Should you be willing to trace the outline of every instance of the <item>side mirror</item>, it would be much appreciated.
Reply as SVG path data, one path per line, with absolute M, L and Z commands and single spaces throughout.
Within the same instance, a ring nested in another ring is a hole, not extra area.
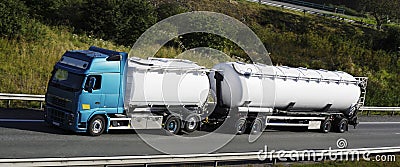
M 88 77 L 89 81 L 88 85 L 85 86 L 85 88 L 89 93 L 93 93 L 92 92 L 95 86 L 96 80 L 96 78 L 94 77 L 89 77 L 89 79 Z

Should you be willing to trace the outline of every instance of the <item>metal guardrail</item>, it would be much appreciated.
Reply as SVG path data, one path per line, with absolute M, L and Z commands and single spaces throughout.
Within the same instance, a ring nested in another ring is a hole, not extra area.
M 321 157 L 322 158 L 329 158 L 329 156 L 338 156 L 359 155 L 357 156 L 363 155 L 395 153 L 400 153 L 400 147 L 380 147 L 378 148 L 369 148 L 347 149 L 311 150 L 296 151 L 297 153 L 293 151 L 271 151 L 269 152 L 262 150 L 258 152 L 234 153 L 203 154 L 170 155 L 131 156 L 103 157 L 88 157 L 66 158 L 43 158 L 21 159 L 0 159 L 0 166 L 76 166 L 81 165 L 85 166 L 114 165 L 144 165 L 146 166 L 150 164 L 171 164 L 194 163 L 202 163 L 213 162 L 214 166 L 218 166 L 218 162 L 226 162 L 260 160 L 272 160 L 272 163 L 282 159 L 311 160 L 309 159 L 300 159 L 305 156 L 309 158 Z M 269 157 L 264 158 L 266 154 Z M 312 154 L 308 153 L 312 152 Z
M 258 2 L 258 3 L 276 7 L 278 7 L 290 10 L 306 13 L 313 14 L 318 16 L 323 17 L 334 19 L 341 21 L 347 22 L 347 23 L 359 25 L 369 27 L 375 27 L 375 25 L 366 23 L 361 21 L 358 21 L 337 16 L 329 14 L 317 12 L 314 10 L 306 10 L 295 7 L 282 5 L 277 3 L 273 1 L 263 0 L 249 0 L 247 1 L 254 2 Z M 291 5 L 295 5 L 297 4 L 293 4 Z M 300 6 L 302 5 L 297 5 Z M 277 2 L 279 2 L 278 0 Z M 323 10 L 322 8 L 321 10 Z
M 40 109 L 42 109 L 43 105 L 44 100 L 45 102 L 45 95 L 39 95 L 21 94 L 16 94 L 0 93 L 0 100 L 8 100 L 7 107 L 8 108 L 9 108 L 11 104 L 11 100 L 31 101 L 39 101 L 40 103 Z
M 11 100 L 33 101 L 40 101 L 41 105 L 41 109 L 42 108 L 42 104 L 45 100 L 45 95 L 40 95 L 22 94 L 14 94 L 4 93 L 0 93 L 0 100 L 8 100 L 8 104 L 7 107 L 9 107 L 11 102 Z M 359 110 L 364 111 L 391 111 L 392 113 L 393 116 L 395 111 L 396 112 L 400 111 L 400 107 L 378 107 L 364 106 L 359 108 Z
M 344 14 L 345 10 L 341 8 L 332 7 L 330 6 L 324 5 L 308 2 L 303 1 L 299 0 L 275 0 L 278 1 L 285 2 L 297 5 L 319 9 L 336 13 L 340 13 Z
M 361 106 L 359 110 L 363 112 L 363 111 L 367 111 L 367 115 L 370 115 L 370 111 L 379 111 L 390 112 L 391 110 L 391 115 L 393 116 L 395 112 L 399 112 L 400 111 L 400 107 L 375 107 L 363 106 L 362 108 Z
M 362 107 L 358 110 L 367 111 L 400 111 L 400 107 L 370 107 L 364 106 L 366 107 Z

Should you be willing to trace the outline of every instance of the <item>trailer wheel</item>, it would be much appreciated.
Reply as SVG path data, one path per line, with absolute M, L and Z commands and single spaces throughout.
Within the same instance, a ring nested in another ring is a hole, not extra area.
M 235 126 L 236 130 L 236 134 L 239 135 L 244 134 L 247 128 L 247 123 L 245 118 L 241 118 L 237 120 Z
M 332 125 L 330 120 L 326 119 L 328 120 L 323 121 L 321 125 L 320 129 L 322 133 L 328 133 L 331 129 Z
M 87 131 L 88 134 L 92 136 L 99 136 L 104 132 L 105 128 L 105 121 L 104 117 L 100 116 L 101 115 L 96 115 L 90 120 L 89 125 Z
M 197 115 L 193 114 L 186 117 L 185 121 L 184 130 L 189 133 L 193 132 L 199 127 L 200 121 L 200 120 Z
M 250 133 L 253 134 L 255 134 L 262 133 L 265 127 L 263 124 L 263 121 L 260 119 L 258 118 L 254 120 L 252 124 L 252 128 Z
M 178 134 L 180 132 L 181 126 L 181 122 L 179 118 L 175 116 L 172 115 L 168 116 L 168 117 L 165 122 L 165 129 L 169 132 L 173 134 Z
M 335 132 L 342 133 L 344 133 L 348 128 L 348 122 L 346 118 L 338 118 L 338 119 L 336 122 L 335 120 L 334 127 Z

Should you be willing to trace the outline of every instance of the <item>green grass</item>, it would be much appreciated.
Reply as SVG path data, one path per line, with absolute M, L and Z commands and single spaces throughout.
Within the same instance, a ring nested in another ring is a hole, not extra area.
M 39 30 L 42 34 L 40 38 L 28 41 L 23 39 L 14 39 L 0 38 L 0 92 L 5 93 L 16 93 L 39 94 L 44 94 L 46 90 L 48 81 L 50 77 L 50 73 L 54 65 L 59 59 L 65 51 L 76 49 L 88 49 L 89 46 L 93 45 L 110 49 L 114 49 L 122 51 L 128 51 L 129 48 L 121 46 L 117 46 L 113 43 L 88 37 L 89 36 L 72 34 L 69 29 L 62 27 L 51 27 L 43 25 L 39 25 Z

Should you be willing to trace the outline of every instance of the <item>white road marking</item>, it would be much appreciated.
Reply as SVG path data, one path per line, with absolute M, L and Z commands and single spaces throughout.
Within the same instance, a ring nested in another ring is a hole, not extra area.
M 395 133 L 396 135 L 400 135 L 400 133 Z
M 19 119 L 0 119 L 0 122 L 44 122 L 44 120 L 33 120 Z
M 400 122 L 361 122 L 358 124 L 400 124 Z

